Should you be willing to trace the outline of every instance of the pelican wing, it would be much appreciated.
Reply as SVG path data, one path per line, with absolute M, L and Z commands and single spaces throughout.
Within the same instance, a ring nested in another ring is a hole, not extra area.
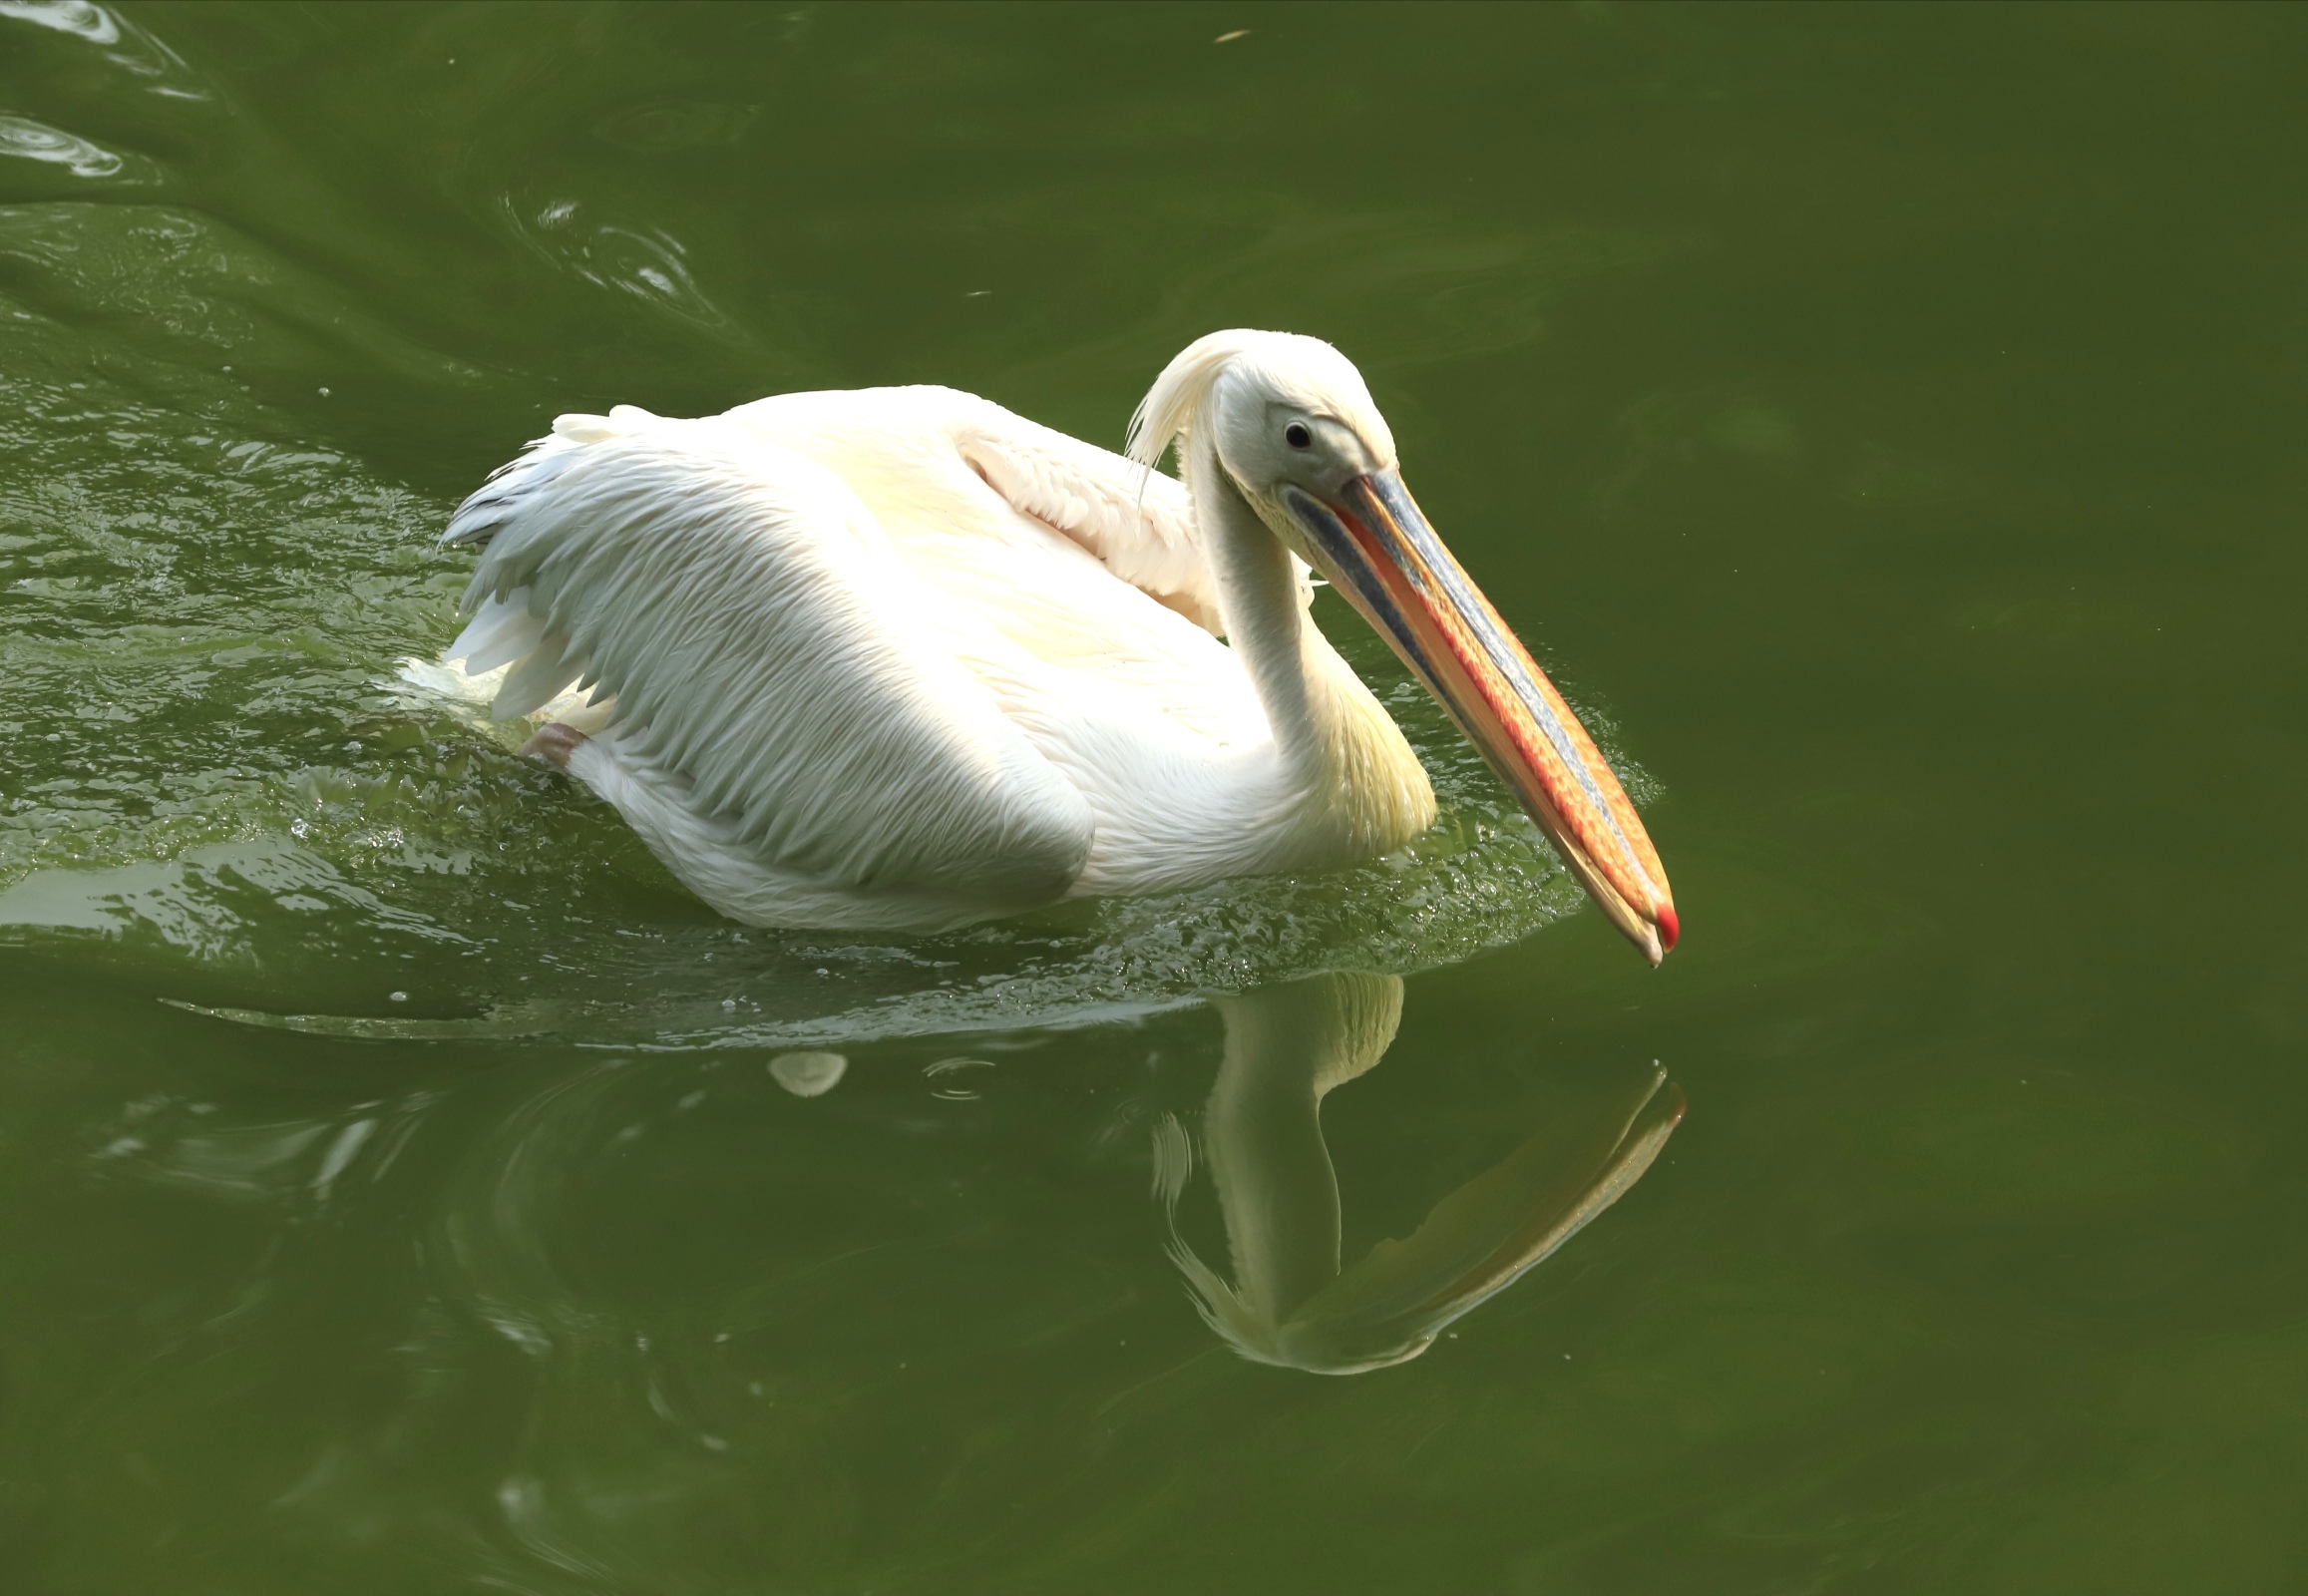
M 1016 510 L 1055 529 L 1099 560 L 1113 575 L 1164 602 L 1217 636 L 1224 630 L 1214 584 L 1195 539 L 1192 506 L 1184 487 L 1169 477 L 980 401 L 999 421 L 998 425 L 963 424 L 956 438 L 963 460 Z
M 983 398 L 946 387 L 921 385 L 781 394 L 737 407 L 726 418 L 835 471 L 866 499 L 904 554 L 914 538 L 982 537 L 1014 547 L 1026 524 L 1094 558 L 1107 572 L 1216 634 L 1221 631 L 1216 588 L 1196 540 L 1191 500 L 1177 480 L 1021 417 Z
M 475 619 L 449 653 L 475 671 L 512 662 L 494 709 L 502 719 L 532 712 L 575 685 L 604 699 L 619 761 L 680 790 L 687 808 L 722 819 L 762 858 L 825 883 L 871 888 L 910 886 L 1021 906 L 1059 896 L 1082 868 L 1093 832 L 1089 806 L 1001 713 L 989 691 L 956 657 L 939 599 L 895 553 L 873 513 L 833 471 L 726 418 L 672 422 L 622 407 L 607 417 L 570 417 L 459 508 L 446 541 L 487 545 L 464 600 Z

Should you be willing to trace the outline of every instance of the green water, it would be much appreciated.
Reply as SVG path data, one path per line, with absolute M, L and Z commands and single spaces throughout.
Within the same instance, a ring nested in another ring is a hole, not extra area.
M 2308 14 L 2292 9 L 122 7 L 0 5 L 0 1587 L 29 1593 L 776 1592 L 2282 1592 L 2308 1585 L 2308 1097 L 2298 612 L 2308 445 Z M 627 402 L 692 415 L 786 388 L 943 381 L 1111 446 L 1152 373 L 1192 336 L 1237 324 L 1320 333 L 1362 365 L 1425 507 L 1626 771 L 1676 883 L 1685 944 L 1648 972 L 1341 602 L 1317 613 L 1397 709 L 1445 795 L 1444 825 L 1396 861 L 905 941 L 741 933 L 689 900 L 610 814 L 399 674 L 448 640 L 468 559 L 433 547 L 448 508 L 556 413 Z

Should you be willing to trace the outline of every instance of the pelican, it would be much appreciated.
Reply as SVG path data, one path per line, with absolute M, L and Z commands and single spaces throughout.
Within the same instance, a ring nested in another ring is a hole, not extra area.
M 783 394 L 700 419 L 665 419 L 634 407 L 565 417 L 455 511 L 444 542 L 483 547 L 460 611 L 471 618 L 444 658 L 492 694 L 496 718 L 543 717 L 528 746 L 609 802 L 678 878 L 722 915 L 758 926 L 936 932 L 1080 897 L 1165 893 L 1239 875 L 1320 870 L 1399 849 L 1437 816 L 1429 780 L 1395 724 L 1309 616 L 1317 571 L 1374 627 L 1499 774 L 1613 924 L 1656 966 L 1679 933 L 1667 878 L 1631 802 L 1577 718 L 1435 534 L 1402 483 L 1392 437 L 1356 368 L 1328 342 L 1293 334 L 1233 329 L 1198 339 L 1166 366 L 1131 420 L 1126 459 L 1028 421 L 978 397 L 935 385 Z M 1183 482 L 1154 469 L 1174 447 Z

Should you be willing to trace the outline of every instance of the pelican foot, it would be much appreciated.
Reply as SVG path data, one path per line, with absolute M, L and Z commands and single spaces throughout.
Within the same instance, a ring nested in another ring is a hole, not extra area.
M 541 727 L 519 750 L 522 755 L 535 757 L 565 771 L 574 752 L 587 740 L 587 735 L 565 723 L 549 722 Z

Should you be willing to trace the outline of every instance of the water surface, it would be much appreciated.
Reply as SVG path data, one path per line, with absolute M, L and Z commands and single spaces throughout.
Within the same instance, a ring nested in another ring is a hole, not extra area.
M 0 3 L 0 1575 L 31 1592 L 1352 1592 L 2293 1591 L 2307 1575 L 2308 1132 L 2308 939 L 2295 926 L 2308 335 L 2308 21 L 2287 8 L 140 7 Z M 744 932 L 697 906 L 608 813 L 403 672 L 449 640 L 468 559 L 433 542 L 461 494 L 564 410 L 705 413 L 786 388 L 948 382 L 1107 445 L 1171 352 L 1229 324 L 1328 336 L 1370 377 L 1422 503 L 1626 772 L 1676 882 L 1685 946 L 1647 972 L 1379 645 L 1329 596 L 1316 612 L 1395 709 L 1438 780 L 1444 823 L 1395 860 L 907 941 Z

